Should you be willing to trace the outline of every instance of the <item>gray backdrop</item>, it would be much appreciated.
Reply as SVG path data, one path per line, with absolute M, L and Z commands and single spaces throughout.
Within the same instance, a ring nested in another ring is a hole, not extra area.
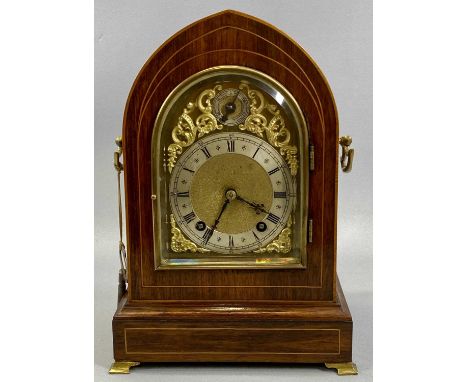
M 116 176 L 112 163 L 115 136 L 120 135 L 125 103 L 134 78 L 149 56 L 168 38 L 189 23 L 224 9 L 235 9 L 263 19 L 281 29 L 298 42 L 316 61 L 326 76 L 334 93 L 340 118 L 341 134 L 352 135 L 356 153 L 353 171 L 349 174 L 341 174 L 339 178 L 338 272 L 354 321 L 354 359 L 361 373 L 353 381 L 372 381 L 372 2 L 368 0 L 299 0 L 215 1 L 211 0 L 183 1 L 148 0 L 137 1 L 95 0 L 95 381 L 117 380 L 123 377 L 107 375 L 107 370 L 113 359 L 111 321 L 116 305 L 119 262 L 117 249 L 118 231 Z M 129 381 L 214 381 L 218 382 L 241 381 L 323 381 L 342 380 L 331 371 L 319 366 L 227 365 L 159 365 L 137 367 L 125 379 Z

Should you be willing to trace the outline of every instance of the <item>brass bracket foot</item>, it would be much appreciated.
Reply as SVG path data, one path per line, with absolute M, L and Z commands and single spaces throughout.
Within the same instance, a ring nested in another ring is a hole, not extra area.
M 114 362 L 111 366 L 109 370 L 109 374 L 129 374 L 130 371 L 129 371 L 131 367 L 136 366 L 140 364 L 140 362 L 128 361 L 121 361 L 119 362 Z
M 334 368 L 337 370 L 337 374 L 341 376 L 344 375 L 357 375 L 358 373 L 357 367 L 356 367 L 355 363 L 351 362 L 346 362 L 348 363 L 325 363 L 326 368 Z

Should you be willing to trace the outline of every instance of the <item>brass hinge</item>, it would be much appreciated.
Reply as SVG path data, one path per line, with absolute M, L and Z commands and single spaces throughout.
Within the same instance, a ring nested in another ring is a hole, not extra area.
M 315 146 L 311 145 L 309 147 L 309 167 L 310 171 L 313 171 L 314 169 L 314 147 Z
M 313 219 L 309 219 L 308 222 L 308 242 L 311 243 L 312 243 L 313 239 Z

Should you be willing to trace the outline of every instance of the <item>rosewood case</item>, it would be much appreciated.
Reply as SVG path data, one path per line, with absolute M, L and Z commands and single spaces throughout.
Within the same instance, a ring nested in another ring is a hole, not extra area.
M 273 362 L 342 363 L 352 362 L 352 319 L 336 274 L 336 245 L 338 154 L 338 117 L 332 93 L 323 74 L 308 54 L 285 34 L 261 20 L 233 11 L 224 11 L 191 24 L 166 41 L 148 60 L 137 76 L 127 100 L 123 123 L 123 146 L 128 264 L 128 290 L 121 296 L 113 321 L 114 357 L 116 361 L 155 362 Z M 308 127 L 309 144 L 314 146 L 314 168 L 309 174 L 308 217 L 313 220 L 312 241 L 307 243 L 307 267 L 303 269 L 207 269 L 155 270 L 151 194 L 151 139 L 157 114 L 162 104 L 172 89 L 189 76 L 208 68 L 222 65 L 235 65 L 249 67 L 267 74 L 285 86 L 299 104 Z

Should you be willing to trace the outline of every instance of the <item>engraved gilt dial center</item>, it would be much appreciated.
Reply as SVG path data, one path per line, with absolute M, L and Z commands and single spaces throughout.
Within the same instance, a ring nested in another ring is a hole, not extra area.
M 263 205 L 268 209 L 272 206 L 273 190 L 270 177 L 263 167 L 254 160 L 244 155 L 231 153 L 225 153 L 211 158 L 202 165 L 193 176 L 190 192 L 190 199 L 195 213 L 210 226 L 214 223 L 220 208 L 226 199 L 230 201 L 217 227 L 218 231 L 230 234 L 236 234 L 246 231 L 255 226 L 258 221 L 259 217 L 253 208 L 239 200 L 239 196 Z

